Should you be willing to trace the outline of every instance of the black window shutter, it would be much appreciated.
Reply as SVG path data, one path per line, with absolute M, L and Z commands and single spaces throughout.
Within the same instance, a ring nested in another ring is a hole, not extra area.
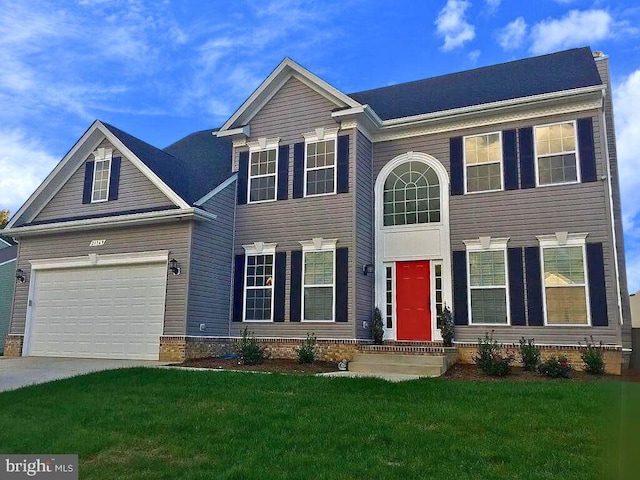
M 249 151 L 239 152 L 239 163 L 238 176 L 237 189 L 238 187 L 237 196 L 237 203 L 238 205 L 247 203 L 248 178 L 249 158 Z
M 349 135 L 338 136 L 337 143 L 337 193 L 349 193 Z
M 604 261 L 603 254 L 603 243 L 587 243 L 586 248 L 588 275 L 591 317 L 592 326 L 608 326 L 608 320 L 606 290 Z
M 277 200 L 286 200 L 288 197 L 288 176 L 289 154 L 289 145 L 283 145 L 279 147 L 278 158 Z
M 304 170 L 305 142 L 294 144 L 294 161 L 293 198 L 302 198 L 304 195 Z
M 464 170 L 463 147 L 463 137 L 454 137 L 450 139 L 450 158 L 451 180 L 451 195 L 464 195 Z
M 456 325 L 468 325 L 468 307 L 467 284 L 467 266 L 466 251 L 453 251 L 453 286 L 454 290 L 453 297 L 453 303 L 455 322 Z
M 592 120 L 590 117 L 578 119 L 577 123 L 578 145 L 580 161 L 581 181 L 584 182 L 593 182 L 597 180 L 596 165 L 594 141 Z
M 239 254 L 235 256 L 234 281 L 233 309 L 232 322 L 242 322 L 243 311 L 244 289 L 245 254 Z
M 277 252 L 275 255 L 275 268 L 274 301 L 274 322 L 284 322 L 285 310 L 285 298 L 286 264 L 286 252 Z
M 534 188 L 536 184 L 535 175 L 535 163 L 533 137 L 533 127 L 519 128 L 520 171 L 521 175 L 521 188 Z
M 540 247 L 525 247 L 525 258 L 527 289 L 527 298 L 528 322 L 529 326 L 544 326 L 543 301 L 543 293 L 542 276 L 540 258 Z
M 525 307 L 524 276 L 523 263 L 523 248 L 508 248 L 507 253 L 508 265 L 509 287 L 510 307 L 511 325 L 522 326 L 526 326 Z
M 517 136 L 516 130 L 504 130 L 502 134 L 503 164 L 505 190 L 514 190 L 518 189 L 518 178 L 517 155 L 517 146 L 516 142 Z
M 348 247 L 336 248 L 336 287 L 335 310 L 335 317 L 336 322 L 348 322 L 348 286 L 349 282 L 348 267 Z
M 119 187 L 119 183 L 121 163 L 121 157 L 113 157 L 111 163 L 111 167 L 109 187 L 109 193 L 108 200 L 110 201 L 118 199 Z
M 290 322 L 301 322 L 301 310 L 302 288 L 302 251 L 298 250 L 291 252 L 291 274 L 290 307 Z
M 94 161 L 87 161 L 85 164 L 85 171 L 83 193 L 83 198 L 82 203 L 87 204 L 91 203 L 92 195 L 93 183 L 93 179 L 95 163 Z

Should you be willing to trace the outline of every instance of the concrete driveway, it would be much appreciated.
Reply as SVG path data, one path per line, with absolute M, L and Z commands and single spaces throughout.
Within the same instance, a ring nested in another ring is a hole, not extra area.
M 43 383 L 98 371 L 141 366 L 154 367 L 166 365 L 166 362 L 150 361 L 124 360 L 92 359 L 59 358 L 39 357 L 22 357 L 14 358 L 0 357 L 0 392 L 31 385 Z

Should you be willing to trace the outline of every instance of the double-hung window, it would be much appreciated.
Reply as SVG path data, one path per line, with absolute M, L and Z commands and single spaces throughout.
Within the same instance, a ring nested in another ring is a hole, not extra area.
M 541 244 L 546 324 L 551 325 L 589 325 L 588 293 L 585 254 L 585 235 L 570 235 L 566 242 L 558 243 L 555 236 L 538 237 Z
M 95 203 L 107 201 L 109 197 L 109 187 L 112 158 L 112 149 L 99 148 L 94 154 L 95 162 L 94 167 L 92 187 L 91 202 Z
M 464 157 L 465 167 L 466 189 L 466 193 L 503 190 L 502 156 L 501 137 L 501 132 L 464 137 Z
M 576 151 L 576 122 L 565 122 L 556 124 L 539 126 L 535 126 L 535 142 L 537 177 L 538 185 L 547 185 L 579 182 L 580 177 Z
M 300 242 L 303 247 L 303 293 L 302 297 L 303 303 L 303 321 L 335 321 L 335 266 L 336 240 L 323 240 L 319 242 Z
M 253 244 L 244 246 L 246 254 L 245 270 L 244 321 L 273 321 L 274 282 L 275 244 L 263 244 L 261 247 L 256 249 Z
M 469 301 L 471 324 L 477 324 L 504 325 L 509 324 L 509 301 L 507 281 L 507 254 L 506 244 L 509 239 L 490 239 L 488 243 L 483 244 L 478 241 L 469 241 L 465 242 L 467 246 Z
M 278 154 L 278 140 L 256 147 L 250 148 L 248 183 L 249 202 L 256 202 L 271 201 L 276 199 L 277 172 Z
M 305 134 L 305 196 L 310 196 L 330 194 L 336 193 L 337 173 L 336 163 L 337 159 L 337 128 L 328 129 L 320 128 L 312 133 Z

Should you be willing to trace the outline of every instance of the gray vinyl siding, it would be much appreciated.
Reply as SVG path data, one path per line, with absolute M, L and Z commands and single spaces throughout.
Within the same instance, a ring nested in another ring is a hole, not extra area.
M 571 233 L 588 233 L 587 242 L 603 242 L 609 322 L 609 327 L 588 328 L 572 327 L 495 327 L 496 335 L 503 341 L 516 341 L 522 335 L 535 338 L 538 343 L 569 343 L 574 344 L 591 334 L 598 340 L 608 343 L 620 344 L 615 284 L 616 280 L 609 222 L 607 189 L 606 182 L 597 182 L 558 186 L 550 186 L 510 191 L 470 194 L 450 197 L 450 226 L 452 251 L 465 249 L 463 240 L 476 239 L 481 236 L 508 237 L 510 247 L 538 246 L 537 235 L 552 234 L 558 231 L 567 231 Z M 450 173 L 449 138 L 456 136 L 471 135 L 577 119 L 588 116 L 592 117 L 594 128 L 595 149 L 598 177 L 606 173 L 602 144 L 600 140 L 601 124 L 598 111 L 569 115 L 561 115 L 500 125 L 418 137 L 413 137 L 374 144 L 374 177 L 378 175 L 384 165 L 398 155 L 411 151 L 422 152 L 434 156 Z M 493 327 L 464 326 L 456 328 L 456 340 L 466 342 L 476 342 L 477 338 Z
M 243 244 L 251 244 L 257 241 L 277 243 L 277 251 L 287 251 L 284 322 L 265 323 L 249 322 L 231 322 L 231 335 L 238 335 L 245 326 L 259 336 L 274 337 L 304 338 L 307 333 L 313 333 L 319 338 L 354 338 L 355 310 L 354 294 L 355 290 L 355 237 L 354 216 L 355 130 L 340 133 L 350 135 L 350 154 L 349 193 L 315 197 L 293 199 L 293 144 L 304 141 L 304 133 L 310 132 L 319 127 L 337 127 L 336 123 L 331 117 L 331 112 L 337 106 L 292 77 L 255 116 L 250 122 L 252 140 L 262 137 L 280 138 L 280 145 L 289 145 L 288 200 L 284 200 L 255 204 L 237 205 L 236 214 L 235 254 L 244 254 Z M 302 250 L 299 241 L 315 238 L 338 239 L 337 247 L 347 247 L 349 251 L 349 292 L 348 323 L 322 323 L 290 322 L 291 250 Z M 238 149 L 234 149 L 234 170 L 238 169 Z
M 28 281 L 21 284 L 16 284 L 10 334 L 24 334 L 28 294 L 31 276 L 30 260 L 84 256 L 90 253 L 105 254 L 113 254 L 165 250 L 169 251 L 170 258 L 175 258 L 182 268 L 182 274 L 178 276 L 168 274 L 166 298 L 164 335 L 185 335 L 187 290 L 189 278 L 189 254 L 192 223 L 183 221 L 162 224 L 114 229 L 96 229 L 89 231 L 62 233 L 51 235 L 33 236 L 21 238 L 17 268 L 22 268 Z M 105 245 L 99 247 L 88 247 L 92 239 L 106 239 Z
M 15 283 L 16 260 L 14 260 L 0 265 L 0 353 L 2 353 L 4 348 L 5 338 L 9 330 L 13 292 Z
M 106 214 L 123 211 L 173 206 L 173 204 L 149 179 L 105 139 L 100 143 L 100 147 L 112 148 L 114 157 L 122 157 L 118 200 L 87 204 L 82 203 L 83 198 L 85 167 L 86 162 L 94 159 L 90 154 L 65 184 L 37 216 L 35 221 L 42 221 L 87 215 Z
M 355 196 L 355 212 L 353 220 L 356 228 L 355 237 L 356 255 L 354 255 L 356 292 L 355 299 L 356 323 L 356 337 L 362 339 L 370 339 L 370 328 L 374 303 L 373 294 L 375 272 L 366 276 L 362 274 L 363 265 L 374 264 L 374 194 L 373 171 L 373 144 L 359 131 L 357 137 Z M 366 329 L 363 324 L 364 320 L 369 323 Z
M 191 243 L 191 268 L 189 286 L 187 321 L 187 334 L 195 336 L 229 335 L 230 307 L 232 284 L 234 221 L 236 197 L 236 182 L 234 181 L 201 206 L 218 217 L 214 220 L 196 221 L 193 225 L 193 231 Z M 205 331 L 200 331 L 200 324 L 205 324 Z

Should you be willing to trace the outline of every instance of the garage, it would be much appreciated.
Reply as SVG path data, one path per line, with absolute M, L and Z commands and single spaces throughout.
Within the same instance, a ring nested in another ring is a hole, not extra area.
M 47 265 L 33 265 L 34 272 L 23 355 L 62 357 L 157 360 L 159 353 L 159 340 L 163 332 L 167 268 L 166 255 L 163 262 L 111 265 L 107 262 L 100 262 L 94 257 L 90 266 L 74 267 L 74 262 L 70 262 L 65 268 L 55 268 L 57 262 Z

